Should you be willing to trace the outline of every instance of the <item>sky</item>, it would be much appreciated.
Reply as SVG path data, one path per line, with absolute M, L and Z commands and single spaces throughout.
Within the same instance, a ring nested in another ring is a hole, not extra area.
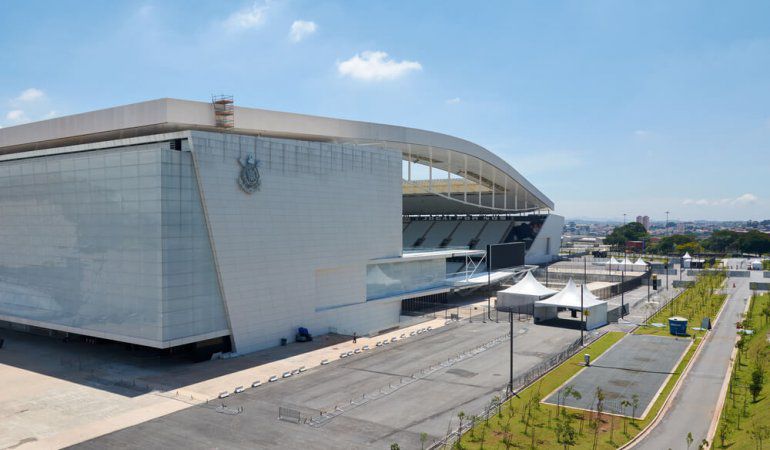
M 571 218 L 621 219 L 624 213 L 663 220 L 668 209 L 672 220 L 737 220 L 770 218 L 770 2 L 764 1 L 506 1 L 241 1 L 59 1 L 0 1 L 0 127 L 163 97 L 209 101 L 212 94 L 232 94 L 238 105 L 408 126 L 460 136 L 499 154 L 555 202 L 556 212 Z

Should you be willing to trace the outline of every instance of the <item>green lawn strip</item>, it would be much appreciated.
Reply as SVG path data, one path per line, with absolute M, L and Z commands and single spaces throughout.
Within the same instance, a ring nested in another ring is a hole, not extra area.
M 716 448 L 745 449 L 761 448 L 760 438 L 766 446 L 770 441 L 770 346 L 767 339 L 770 332 L 770 318 L 764 314 L 766 308 L 770 308 L 770 294 L 753 297 L 746 319 L 744 321 L 744 328 L 754 330 L 754 335 L 740 337 L 744 342 L 737 355 L 724 405 L 714 440 Z M 749 390 L 754 370 L 758 362 L 763 366 L 765 383 L 755 403 Z
M 670 336 L 668 324 L 668 318 L 674 316 L 680 316 L 688 319 L 688 332 L 690 336 L 702 337 L 705 332 L 693 330 L 693 327 L 700 327 L 702 318 L 707 317 L 714 321 L 726 298 L 726 295 L 715 293 L 726 277 L 723 271 L 712 273 L 703 273 L 699 275 L 695 285 L 688 288 L 661 310 L 654 315 L 647 321 L 647 325 L 638 327 L 633 334 L 640 334 L 666 336 Z M 665 327 L 659 328 L 648 325 L 652 323 L 662 323 Z
M 623 337 L 623 333 L 613 332 L 606 335 L 520 393 L 518 398 L 514 398 L 503 405 L 498 414 L 493 415 L 486 423 L 481 421 L 470 431 L 464 435 L 458 448 L 469 449 L 516 449 L 527 448 L 550 449 L 594 449 L 594 429 L 589 425 L 596 415 L 591 412 L 562 407 L 571 417 L 572 426 L 576 433 L 574 443 L 566 446 L 557 439 L 556 432 L 558 425 L 556 418 L 558 414 L 556 405 L 540 403 L 539 400 L 548 396 L 583 368 L 580 364 L 583 360 L 583 353 L 590 353 L 593 361 L 607 349 Z M 596 445 L 597 449 L 615 449 L 631 440 L 653 420 L 680 377 L 682 372 L 692 358 L 701 340 L 697 339 L 695 345 L 690 346 L 643 420 L 635 420 L 603 414 L 599 426 Z M 526 421 L 528 408 L 532 411 L 528 425 Z M 593 396 L 594 392 L 580 394 Z

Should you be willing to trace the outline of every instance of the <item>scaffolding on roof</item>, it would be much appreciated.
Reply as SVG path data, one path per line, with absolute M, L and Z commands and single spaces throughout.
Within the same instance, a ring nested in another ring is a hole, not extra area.
M 218 95 L 216 96 L 212 96 L 212 103 L 214 108 L 215 122 L 216 126 L 222 128 L 234 128 L 234 100 L 232 95 Z

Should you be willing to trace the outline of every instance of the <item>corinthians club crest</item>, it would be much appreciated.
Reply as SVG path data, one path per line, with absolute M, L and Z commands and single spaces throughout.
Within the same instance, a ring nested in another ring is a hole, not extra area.
M 259 162 L 254 155 L 248 155 L 245 159 L 239 158 L 238 161 L 241 167 L 241 171 L 238 180 L 238 184 L 244 192 L 251 194 L 260 189 L 261 183 L 260 174 L 258 169 L 259 165 Z

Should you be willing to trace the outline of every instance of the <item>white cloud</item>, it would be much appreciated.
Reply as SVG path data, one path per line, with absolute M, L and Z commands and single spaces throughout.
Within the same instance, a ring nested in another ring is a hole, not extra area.
M 396 61 L 389 58 L 387 53 L 380 51 L 365 51 L 356 55 L 345 61 L 337 63 L 338 72 L 344 76 L 348 76 L 354 79 L 365 81 L 372 81 L 391 80 L 399 78 L 413 71 L 418 71 L 422 70 L 422 65 L 416 61 Z
M 59 115 L 57 111 L 53 110 L 51 110 L 42 117 L 43 120 L 45 120 L 57 117 Z
M 233 13 L 226 19 L 224 24 L 229 30 L 236 31 L 240 31 L 255 28 L 259 26 L 264 22 L 266 14 L 268 8 L 267 4 L 262 4 L 255 2 L 250 6 L 242 9 Z
M 654 133 L 648 130 L 638 129 L 640 130 L 635 130 L 633 133 L 634 137 L 640 139 L 644 139 L 649 138 L 654 136 Z
M 12 122 L 17 123 L 21 123 L 28 122 L 30 118 L 28 118 L 23 110 L 17 110 L 13 110 L 9 111 L 6 115 L 6 119 Z
M 688 198 L 683 200 L 682 205 L 708 206 L 742 205 L 755 204 L 760 199 L 752 193 L 747 193 L 734 198 L 730 198 L 708 199 L 704 198 L 698 199 L 692 199 Z
M 30 102 L 41 99 L 46 95 L 42 90 L 35 88 L 29 88 L 23 91 L 22 91 L 20 95 L 16 98 L 17 101 L 26 102 Z
M 758 197 L 753 194 L 749 193 L 746 193 L 734 199 L 733 203 L 742 205 L 755 203 L 759 200 Z
M 290 30 L 289 37 L 292 42 L 299 42 L 308 36 L 316 32 L 317 26 L 315 22 L 309 21 L 299 20 L 295 20 L 292 24 Z
M 448 99 L 444 102 L 447 104 L 457 104 L 461 102 L 461 100 L 459 97 L 456 97 Z

